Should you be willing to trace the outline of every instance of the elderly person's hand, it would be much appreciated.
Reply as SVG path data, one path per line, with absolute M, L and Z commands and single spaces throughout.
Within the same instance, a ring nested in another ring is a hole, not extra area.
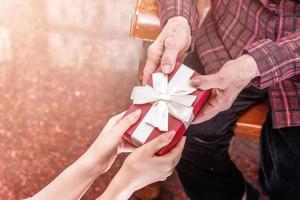
M 183 137 L 176 147 L 166 154 L 162 156 L 155 156 L 156 152 L 165 146 L 171 141 L 175 134 L 174 130 L 161 135 L 148 143 L 138 148 L 129 155 L 125 161 L 123 165 L 106 190 L 100 198 L 99 196 L 99 200 L 119 200 L 128 199 L 132 193 L 141 188 L 147 185 L 158 181 L 162 181 L 172 174 L 175 167 L 178 163 L 180 159 L 183 149 L 185 142 L 185 137 Z
M 224 64 L 220 71 L 215 74 L 209 75 L 201 75 L 192 79 L 192 84 L 196 87 L 203 90 L 213 89 L 212 94 L 205 106 L 201 110 L 192 123 L 200 123 L 206 121 L 210 119 L 219 113 L 228 109 L 229 109 L 238 95 L 249 83 L 252 79 L 260 75 L 256 62 L 251 56 L 246 54 L 234 60 L 231 60 Z
M 157 67 L 160 66 L 163 72 L 167 74 L 171 73 L 174 69 L 177 57 L 182 57 L 189 48 L 191 44 L 191 29 L 189 24 L 186 18 L 179 16 L 175 16 L 177 17 L 170 18 L 157 38 L 153 43 L 148 49 L 148 57 L 145 66 L 143 74 L 143 83 L 145 84 L 150 78 L 152 73 L 156 71 Z

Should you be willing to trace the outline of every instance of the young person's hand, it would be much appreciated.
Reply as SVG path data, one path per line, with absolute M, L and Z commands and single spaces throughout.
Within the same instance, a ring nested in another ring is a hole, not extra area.
M 177 58 L 183 56 L 189 48 L 191 44 L 191 29 L 187 19 L 181 16 L 175 16 L 177 17 L 170 18 L 155 41 L 153 43 L 148 49 L 148 57 L 145 66 L 143 74 L 143 81 L 144 85 L 150 78 L 152 73 L 154 73 L 159 65 L 163 72 L 167 74 L 171 73 L 174 69 Z
M 140 116 L 142 110 L 138 110 L 132 113 L 131 113 L 123 118 L 125 112 L 122 113 L 111 118 L 105 126 L 96 140 L 81 158 L 83 163 L 93 172 L 97 169 L 98 174 L 104 173 L 106 171 L 110 168 L 119 153 L 126 152 L 130 152 L 136 148 L 121 138 L 123 135 L 134 123 L 136 123 Z
M 98 176 L 110 168 L 118 153 L 130 151 L 134 149 L 131 145 L 122 140 L 122 136 L 128 128 L 134 124 L 140 118 L 141 110 L 136 111 L 122 118 L 126 112 L 122 113 L 110 119 L 98 137 L 88 150 L 76 161 L 66 169 L 54 180 L 39 192 L 33 196 L 32 200 L 42 200 L 65 199 L 69 200 L 76 199 L 80 199 L 85 192 Z
M 192 79 L 192 85 L 202 90 L 213 89 L 212 94 L 205 106 L 201 110 L 195 118 L 193 123 L 200 123 L 206 121 L 210 119 L 219 113 L 228 109 L 231 107 L 236 98 L 243 89 L 249 84 L 251 80 L 260 75 L 257 64 L 253 57 L 246 54 L 236 59 L 231 60 L 224 64 L 220 71 L 215 74 L 209 75 L 201 75 Z
M 184 147 L 185 141 L 185 137 L 183 137 L 176 147 L 166 154 L 162 156 L 155 156 L 156 152 L 165 146 L 171 141 L 175 134 L 174 130 L 161 135 L 148 143 L 138 148 L 129 155 L 125 161 L 121 168 L 112 181 L 106 190 L 100 198 L 99 196 L 99 200 L 104 200 L 108 199 L 110 200 L 123 199 L 121 200 L 127 199 L 131 196 L 133 192 L 145 186 L 158 181 L 162 181 L 171 175 L 175 167 L 178 163 L 180 159 Z

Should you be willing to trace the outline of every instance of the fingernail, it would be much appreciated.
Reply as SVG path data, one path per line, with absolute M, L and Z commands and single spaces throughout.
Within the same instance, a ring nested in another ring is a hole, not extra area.
M 167 137 L 171 140 L 173 139 L 176 133 L 174 130 L 172 130 L 170 131 L 166 133 L 165 133 Z
M 196 87 L 199 86 L 199 85 L 201 82 L 199 78 L 197 77 L 194 78 L 190 81 L 191 85 Z
M 143 79 L 142 81 L 142 85 L 145 86 L 147 82 Z
M 133 114 L 134 118 L 138 118 L 140 116 L 141 112 L 141 110 L 139 109 L 135 111 L 134 112 Z
M 171 71 L 171 65 L 167 64 L 164 64 L 162 67 L 162 71 L 165 73 L 170 73 Z

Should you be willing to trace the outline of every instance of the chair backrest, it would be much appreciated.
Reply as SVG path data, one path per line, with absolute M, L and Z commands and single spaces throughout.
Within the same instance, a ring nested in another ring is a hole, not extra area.
M 152 41 L 157 37 L 161 30 L 159 16 L 159 11 L 157 5 L 156 0 L 137 0 L 137 2 L 134 10 L 132 16 L 131 26 L 130 31 L 130 35 L 132 38 L 141 39 L 145 41 Z M 198 0 L 197 5 L 198 14 L 199 18 L 199 20 L 201 23 L 209 10 L 210 6 L 210 0 Z

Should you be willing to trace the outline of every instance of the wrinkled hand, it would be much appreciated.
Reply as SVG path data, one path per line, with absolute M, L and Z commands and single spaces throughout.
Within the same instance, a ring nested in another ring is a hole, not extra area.
M 92 170 L 96 169 L 102 173 L 108 170 L 113 163 L 119 153 L 126 152 L 131 152 L 136 148 L 122 139 L 123 134 L 135 123 L 136 123 L 140 116 L 141 112 L 142 111 L 138 110 L 126 116 L 122 119 L 125 113 L 124 112 L 111 118 L 105 126 L 98 137 L 88 150 L 83 156 L 84 162 L 88 164 Z
M 206 104 L 196 117 L 192 123 L 200 123 L 206 121 L 210 119 L 216 115 L 221 112 L 229 109 L 232 105 L 238 95 L 249 83 L 252 79 L 260 75 L 256 62 L 252 56 L 248 55 L 244 55 L 236 59 L 228 61 L 216 74 L 199 76 L 192 79 L 192 85 L 202 90 L 213 89 L 211 96 Z
M 105 192 L 99 199 L 128 199 L 132 193 L 141 188 L 145 186 L 155 182 L 164 180 L 171 175 L 175 167 L 178 163 L 180 159 L 183 149 L 185 142 L 185 137 L 182 138 L 175 148 L 168 153 L 162 156 L 155 156 L 156 152 L 165 146 L 170 143 L 175 134 L 174 130 L 161 135 L 149 142 L 133 151 L 127 158 L 119 171 L 110 184 L 108 188 Z
M 151 78 L 151 74 L 155 72 L 158 66 L 161 66 L 162 71 L 167 74 L 171 73 L 175 66 L 177 58 L 183 56 L 190 46 L 191 42 L 191 30 L 188 22 L 185 18 L 180 16 L 176 16 L 168 20 L 168 21 L 161 32 L 157 38 L 153 43 L 148 49 L 148 57 L 145 66 L 143 74 L 143 85 Z

